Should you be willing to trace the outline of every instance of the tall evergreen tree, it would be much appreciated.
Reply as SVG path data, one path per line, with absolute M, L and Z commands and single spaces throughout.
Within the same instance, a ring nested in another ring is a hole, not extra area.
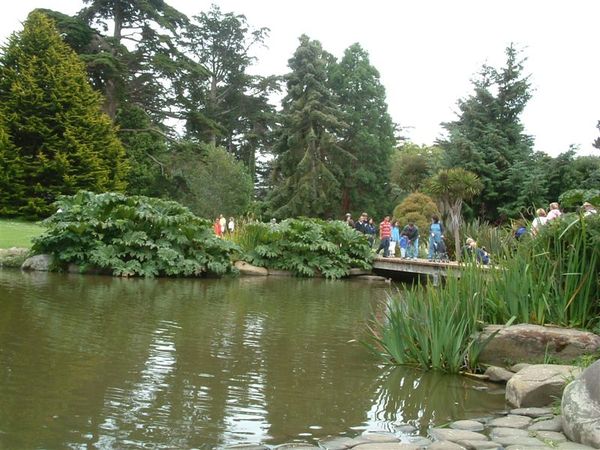
M 16 147 L 12 144 L 6 126 L 4 113 L 0 112 L 0 216 L 14 215 L 15 205 L 19 204 L 24 196 L 25 181 L 23 178 L 23 166 L 20 155 Z
M 528 197 L 523 195 L 525 188 L 536 184 L 534 178 L 538 175 L 533 168 L 533 139 L 524 133 L 524 128 L 519 117 L 531 96 L 529 78 L 523 75 L 523 66 L 525 59 L 520 59 L 520 52 L 511 45 L 506 50 L 506 66 L 498 70 L 489 66 L 484 66 L 478 78 L 473 81 L 475 92 L 467 98 L 459 101 L 460 116 L 456 121 L 443 124 L 448 133 L 447 139 L 439 142 L 446 152 L 448 167 L 462 167 L 477 174 L 485 186 L 480 195 L 474 200 L 481 216 L 494 220 L 501 215 L 515 216 L 529 204 L 522 203 Z M 530 191 L 538 196 L 545 194 L 543 189 L 536 188 Z
M 339 64 L 332 64 L 331 84 L 344 115 L 344 121 L 349 125 L 341 133 L 341 144 L 354 158 L 345 166 L 342 184 L 342 199 L 341 210 L 352 211 L 366 210 L 375 215 L 380 215 L 389 210 L 389 205 L 383 200 L 390 199 L 389 190 L 390 159 L 395 145 L 394 126 L 387 109 L 385 89 L 381 83 L 377 69 L 370 64 L 369 54 L 357 43 L 347 48 Z
M 337 135 L 347 125 L 341 120 L 341 115 L 328 84 L 328 74 L 327 65 L 331 62 L 331 58 L 322 48 L 320 42 L 311 39 L 305 35 L 301 35 L 299 46 L 288 63 L 291 71 L 286 77 L 287 93 L 282 103 L 282 123 L 279 142 L 275 149 L 276 159 L 273 173 L 276 185 L 270 199 L 274 208 L 274 214 L 279 217 L 308 216 L 328 217 L 340 214 L 340 204 L 342 189 L 342 182 L 345 172 L 343 166 L 344 160 L 354 158 L 339 145 Z
M 181 104 L 177 102 L 178 80 L 192 72 L 206 73 L 202 68 L 185 56 L 180 39 L 181 30 L 189 25 L 187 17 L 162 1 L 86 0 L 87 6 L 75 16 L 71 17 L 55 11 L 41 10 L 55 21 L 64 39 L 86 64 L 89 78 L 94 88 L 104 95 L 104 109 L 118 126 L 118 133 L 125 147 L 131 169 L 127 178 L 130 194 L 167 196 L 169 186 L 165 170 L 168 160 L 168 144 L 174 136 L 168 119 L 180 119 Z
M 16 178 L 14 185 L 15 192 L 21 192 L 21 197 L 12 204 L 0 206 L 9 215 L 42 216 L 51 213 L 51 204 L 59 194 L 71 194 L 80 189 L 99 191 L 124 189 L 126 169 L 123 147 L 117 138 L 109 117 L 101 112 L 102 98 L 90 86 L 83 64 L 72 50 L 64 43 L 50 19 L 39 12 L 32 12 L 26 21 L 22 32 L 12 35 L 0 58 L 0 113 L 5 119 L 7 133 L 18 154 L 21 176 Z

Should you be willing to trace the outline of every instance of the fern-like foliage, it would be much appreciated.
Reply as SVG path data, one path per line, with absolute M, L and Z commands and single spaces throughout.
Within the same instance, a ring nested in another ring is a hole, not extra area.
M 175 202 L 140 196 L 127 196 L 116 193 L 96 194 L 82 190 L 75 195 L 61 197 L 55 204 L 57 212 L 45 221 L 47 231 L 33 241 L 33 252 L 53 254 L 59 265 L 73 263 L 85 268 L 97 268 L 119 276 L 196 276 L 206 273 L 223 274 L 232 270 L 230 254 L 239 249 L 235 243 L 215 237 L 210 221 L 196 217 L 190 210 Z
M 326 221 L 315 219 L 299 218 L 301 219 L 288 219 L 277 225 L 257 223 L 247 224 L 241 232 L 236 236 L 236 240 L 244 250 L 243 258 L 252 264 L 277 269 L 289 270 L 300 276 L 310 277 L 321 275 L 331 279 L 336 279 L 348 275 L 351 267 L 370 269 L 372 258 L 371 249 L 365 236 L 340 221 Z

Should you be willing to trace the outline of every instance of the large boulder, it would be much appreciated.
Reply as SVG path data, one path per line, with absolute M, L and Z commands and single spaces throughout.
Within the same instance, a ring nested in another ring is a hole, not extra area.
M 234 265 L 239 271 L 241 275 L 254 276 L 268 276 L 269 272 L 266 268 L 262 267 L 254 266 L 244 261 L 236 261 Z
M 26 259 L 21 266 L 21 270 L 44 271 L 49 271 L 51 266 L 53 262 L 53 256 L 45 254 L 41 254 L 39 255 L 35 255 Z
M 505 365 L 516 362 L 541 363 L 548 356 L 567 362 L 583 355 L 600 351 L 600 336 L 593 333 L 565 328 L 524 324 L 506 327 L 501 325 L 491 325 L 486 327 L 477 339 L 482 342 L 494 332 L 498 332 L 481 352 L 479 359 L 481 363 L 491 365 Z
M 554 399 L 561 396 L 565 385 L 575 377 L 581 373 L 581 369 L 575 366 L 539 364 L 540 365 L 532 365 L 516 373 L 508 382 L 506 386 L 506 400 L 511 404 L 518 408 L 529 407 L 541 407 L 551 404 Z
M 570 440 L 600 449 L 600 359 L 583 371 L 582 375 L 567 386 L 564 391 L 562 399 L 562 423 L 564 432 Z

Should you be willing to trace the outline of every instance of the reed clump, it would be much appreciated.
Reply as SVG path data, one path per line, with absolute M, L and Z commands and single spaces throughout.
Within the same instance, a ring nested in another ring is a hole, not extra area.
M 370 347 L 390 363 L 415 365 L 427 370 L 431 369 L 452 372 L 477 370 L 477 356 L 481 350 L 474 342 L 473 336 L 486 324 L 522 323 L 549 324 L 597 330 L 600 322 L 600 288 L 598 274 L 600 267 L 600 217 L 593 215 L 568 214 L 547 224 L 535 237 L 529 237 L 517 242 L 507 239 L 495 242 L 494 268 L 482 268 L 475 265 L 464 265 L 460 278 L 449 277 L 439 287 L 416 286 L 389 296 L 384 317 L 373 321 Z M 494 235 L 486 228 L 488 235 Z

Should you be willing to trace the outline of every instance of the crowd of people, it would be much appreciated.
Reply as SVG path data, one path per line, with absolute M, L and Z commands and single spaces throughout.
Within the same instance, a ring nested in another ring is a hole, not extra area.
M 235 227 L 235 222 L 233 217 L 230 217 L 228 221 L 225 217 L 221 214 L 216 219 L 213 224 L 213 229 L 217 237 L 221 237 L 227 233 L 229 234 L 233 234 Z
M 532 222 L 530 231 L 532 236 L 536 236 L 541 228 L 546 224 L 562 215 L 558 202 L 550 203 L 548 211 L 543 208 L 536 209 L 536 216 Z M 584 216 L 588 216 L 592 214 L 598 214 L 596 209 L 590 202 L 584 202 L 581 207 L 581 210 Z M 515 237 L 519 238 L 527 232 L 526 228 L 522 224 L 515 233 Z
M 379 234 L 379 245 L 374 251 L 378 254 L 382 253 L 384 257 L 396 256 L 407 259 L 417 259 L 419 255 L 419 247 L 420 231 L 414 221 L 408 220 L 404 226 L 397 220 L 391 221 L 390 216 L 385 216 L 382 222 L 377 225 L 372 217 L 369 217 L 367 213 L 362 213 L 356 223 L 352 218 L 349 212 L 345 218 L 347 224 L 366 236 L 372 249 Z M 449 261 L 444 238 L 444 229 L 438 216 L 433 214 L 428 232 L 428 242 L 427 259 L 431 261 Z M 519 225 L 514 234 L 517 239 L 530 232 L 532 236 L 536 236 L 542 226 L 562 215 L 558 202 L 554 202 L 549 205 L 548 211 L 542 208 L 536 209 L 536 216 L 532 222 L 530 231 L 523 225 Z M 490 255 L 484 247 L 479 247 L 476 241 L 468 237 L 462 249 L 463 259 L 469 259 L 485 265 L 490 263 Z M 219 237 L 233 233 L 235 229 L 235 222 L 233 216 L 227 220 L 221 213 L 216 219 L 213 225 L 215 234 Z M 588 202 L 582 204 L 582 211 L 585 216 L 598 213 L 596 208 Z M 276 220 L 271 218 L 271 225 L 276 224 Z
M 384 257 L 396 256 L 407 259 L 417 259 L 419 252 L 419 244 L 420 232 L 414 221 L 408 221 L 403 227 L 398 220 L 391 221 L 390 216 L 386 216 L 381 223 L 377 226 L 372 218 L 366 213 L 362 213 L 358 220 L 354 223 L 351 214 L 346 214 L 345 220 L 348 225 L 365 234 L 371 247 L 373 247 L 377 233 L 379 234 L 379 244 L 375 251 L 378 255 L 382 253 Z M 428 230 L 428 242 L 427 259 L 431 261 L 448 261 L 448 256 L 444 239 L 444 229 L 437 215 L 431 217 L 431 223 Z M 529 231 L 524 225 L 517 227 L 514 236 L 518 239 L 528 232 L 534 237 L 542 226 L 548 222 L 554 220 L 562 215 L 558 202 L 551 202 L 547 211 L 541 208 L 536 211 L 536 217 L 532 222 Z M 462 248 L 462 257 L 466 260 L 471 260 L 484 265 L 490 264 L 490 255 L 485 247 L 480 247 L 474 239 L 469 237 Z M 598 213 L 596 208 L 588 202 L 582 204 L 582 211 L 585 216 Z
M 371 219 L 367 213 L 362 213 L 358 220 L 354 222 L 350 214 L 346 214 L 346 223 L 360 232 L 366 235 L 372 248 L 378 230 L 379 234 L 379 247 L 375 250 L 378 255 L 381 251 L 384 257 L 394 256 L 398 255 L 402 258 L 411 259 L 417 259 L 418 255 L 420 232 L 418 227 L 412 220 L 408 220 L 406 225 L 402 226 L 398 220 L 390 222 L 390 216 L 386 216 L 377 228 L 372 217 Z M 428 257 L 430 260 L 447 258 L 445 247 L 443 240 L 443 229 L 438 217 L 433 215 L 430 229 L 429 244 L 429 253 Z

